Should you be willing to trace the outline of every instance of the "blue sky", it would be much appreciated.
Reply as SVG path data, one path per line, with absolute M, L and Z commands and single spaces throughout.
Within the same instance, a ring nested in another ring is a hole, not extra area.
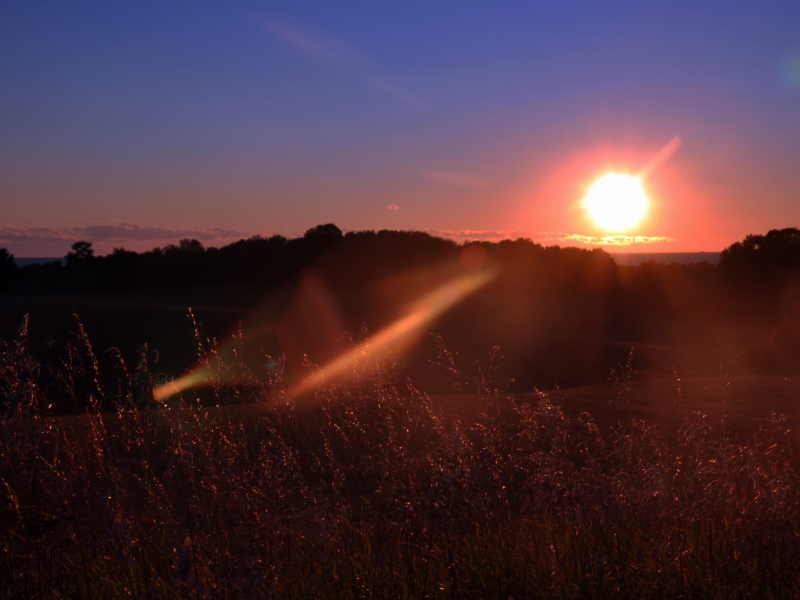
M 192 234 L 213 245 L 251 234 L 296 235 L 319 223 L 334 222 L 343 229 L 403 228 L 439 232 L 456 238 L 526 236 L 564 245 L 574 235 L 597 241 L 603 235 L 578 207 L 588 184 L 607 169 L 635 172 L 676 134 L 682 147 L 648 183 L 653 202 L 651 214 L 633 234 L 651 242 L 647 248 L 668 251 L 717 250 L 749 233 L 798 225 L 800 136 L 800 5 L 796 2 L 612 2 L 529 3 L 493 2 L 286 2 L 53 3 L 5 1 L 0 10 L 0 243 L 20 256 L 59 253 L 77 238 L 92 237 L 100 250 L 121 245 L 141 250 Z M 642 251 L 645 242 L 624 247 Z

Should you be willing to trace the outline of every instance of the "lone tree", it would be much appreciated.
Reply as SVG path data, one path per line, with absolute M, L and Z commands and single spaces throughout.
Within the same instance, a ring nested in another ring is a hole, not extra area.
M 87 263 L 94 258 L 94 251 L 92 248 L 92 242 L 79 241 L 72 244 L 72 251 L 68 253 L 65 257 L 68 266 L 79 266 Z

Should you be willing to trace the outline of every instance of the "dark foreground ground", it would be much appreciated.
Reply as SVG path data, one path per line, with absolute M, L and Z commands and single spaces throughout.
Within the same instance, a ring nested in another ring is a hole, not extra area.
M 673 308 L 658 302 L 613 306 L 581 293 L 476 293 L 424 326 L 406 346 L 365 353 L 344 377 L 293 396 L 293 387 L 315 369 L 399 321 L 431 286 L 415 274 L 411 288 L 405 275 L 358 292 L 332 291 L 312 278 L 267 292 L 258 286 L 191 287 L 85 294 L 0 295 L 0 386 L 5 410 L 0 434 L 0 594 L 17 598 L 283 598 L 796 597 L 800 592 L 799 379 L 755 372 L 741 357 L 775 336 L 776 320 Z M 209 369 L 194 387 L 156 403 L 153 389 L 200 367 Z
M 89 411 L 83 416 L 51 417 L 42 403 L 35 365 L 23 345 L 4 353 L 4 382 L 18 404 L 0 430 L 0 476 L 3 480 L 0 584 L 4 597 L 81 598 L 319 598 L 760 597 L 791 598 L 800 593 L 800 492 L 796 401 L 799 384 L 793 380 L 722 373 L 708 378 L 667 378 L 621 370 L 614 381 L 544 393 L 504 394 L 489 376 L 476 383 L 479 391 L 430 397 L 394 380 L 386 364 L 365 364 L 356 381 L 314 391 L 306 397 L 210 408 L 176 396 L 156 408 L 142 408 L 137 396 L 144 373 L 131 367 L 113 390 L 92 376 L 91 356 L 86 387 L 78 385 L 79 371 L 59 375 L 65 393 L 87 393 L 99 409 L 105 395 L 115 395 L 116 412 Z
M 105 373 L 112 372 L 115 360 L 105 352 L 113 346 L 131 363 L 145 345 L 157 363 L 153 368 L 168 377 L 178 377 L 197 364 L 197 335 L 188 313 L 191 308 L 203 338 L 217 342 L 229 360 L 233 336 L 241 337 L 240 356 L 255 370 L 286 353 L 288 365 L 284 376 L 289 386 L 307 376 L 306 360 L 323 366 L 347 348 L 348 333 L 357 339 L 364 326 L 371 336 L 408 313 L 420 291 L 410 295 L 399 281 L 365 292 L 330 291 L 320 286 L 293 285 L 267 292 L 257 286 L 191 287 L 112 293 L 17 296 L 0 294 L 0 339 L 14 340 L 26 314 L 31 348 L 45 363 L 60 360 L 63 347 L 77 339 L 76 315 L 85 326 Z M 452 390 L 453 381 L 428 367 L 437 354 L 428 332 L 436 332 L 456 356 L 467 377 L 475 373 L 479 362 L 485 362 L 493 347 L 499 346 L 499 374 L 507 391 L 518 393 L 605 383 L 612 368 L 627 361 L 630 350 L 634 349 L 634 369 L 661 377 L 715 377 L 721 373 L 748 372 L 740 362 L 742 353 L 768 340 L 780 322 L 773 319 L 680 319 L 642 308 L 640 314 L 626 308 L 608 306 L 592 297 L 551 294 L 500 294 L 479 292 L 425 325 L 409 346 L 395 352 L 394 359 L 404 374 L 429 393 L 445 394 Z M 614 319 L 622 312 L 626 326 L 614 326 Z

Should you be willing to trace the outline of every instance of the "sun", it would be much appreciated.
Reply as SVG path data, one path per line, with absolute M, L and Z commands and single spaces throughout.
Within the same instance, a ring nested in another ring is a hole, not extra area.
M 614 231 L 623 231 L 636 225 L 644 215 L 648 206 L 648 201 L 640 181 L 637 177 L 615 174 L 610 174 L 603 177 L 593 184 L 584 200 L 584 204 L 593 220 L 603 229 Z

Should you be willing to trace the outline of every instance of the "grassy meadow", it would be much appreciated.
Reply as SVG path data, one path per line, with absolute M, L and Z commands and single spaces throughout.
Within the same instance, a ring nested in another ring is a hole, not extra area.
M 610 371 L 607 382 L 545 392 L 508 393 L 495 350 L 468 367 L 436 337 L 430 366 L 448 378 L 451 393 L 427 395 L 387 353 L 364 353 L 345 380 L 320 387 L 303 398 L 288 398 L 275 371 L 251 371 L 238 353 L 224 357 L 217 342 L 195 330 L 197 357 L 212 368 L 203 392 L 185 392 L 157 405 L 152 389 L 163 380 L 146 346 L 132 357 L 116 351 L 97 352 L 79 319 L 72 340 L 61 348 L 30 344 L 27 319 L 19 333 L 2 346 L 0 381 L 7 408 L 0 430 L 0 549 L 0 591 L 8 598 L 283 598 L 796 597 L 800 575 L 798 532 L 797 380 L 736 372 L 687 377 L 636 367 L 675 363 L 674 350 L 644 345 Z M 59 415 L 52 398 L 88 408 L 83 414 Z M 56 353 L 58 362 L 41 363 L 36 351 Z

